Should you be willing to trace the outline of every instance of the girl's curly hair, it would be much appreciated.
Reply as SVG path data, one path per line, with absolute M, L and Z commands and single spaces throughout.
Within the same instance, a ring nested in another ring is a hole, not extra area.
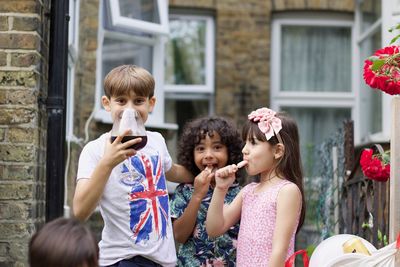
M 227 147 L 228 155 L 228 160 L 227 165 L 240 162 L 242 159 L 242 155 L 241 151 L 243 147 L 243 142 L 238 131 L 232 122 L 222 117 L 213 116 L 211 117 L 206 117 L 200 118 L 187 122 L 184 127 L 179 141 L 178 150 L 178 162 L 185 167 L 195 176 L 200 172 L 194 161 L 194 147 L 199 144 L 207 135 L 212 137 L 215 132 L 219 134 L 221 138 L 221 142 Z M 241 171 L 237 173 L 237 180 L 241 181 L 244 173 Z

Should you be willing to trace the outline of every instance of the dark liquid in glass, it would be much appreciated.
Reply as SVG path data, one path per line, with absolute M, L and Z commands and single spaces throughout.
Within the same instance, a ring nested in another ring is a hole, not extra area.
M 147 143 L 147 136 L 124 136 L 121 142 L 124 143 L 133 139 L 138 138 L 142 138 L 142 141 L 133 145 L 128 148 L 132 149 L 139 150 L 143 148 Z M 111 136 L 111 142 L 115 142 L 114 141 L 116 138 L 116 136 Z

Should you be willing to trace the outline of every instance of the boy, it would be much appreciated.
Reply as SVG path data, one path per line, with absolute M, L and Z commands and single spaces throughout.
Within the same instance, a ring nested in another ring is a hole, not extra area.
M 165 177 L 170 181 L 179 182 L 193 182 L 193 175 L 183 167 L 173 163 L 167 149 L 164 138 L 159 133 L 147 131 L 147 144 L 138 153 L 129 147 L 140 142 L 142 138 L 136 138 L 121 144 L 122 138 L 130 133 L 128 129 L 111 143 L 109 132 L 102 135 L 97 139 L 88 143 L 84 148 L 80 156 L 77 177 L 77 184 L 73 201 L 74 216 L 85 221 L 99 204 L 104 223 L 102 238 L 99 244 L 100 252 L 100 266 L 174 266 L 176 261 L 176 254 L 172 230 Z M 104 85 L 105 94 L 102 98 L 102 104 L 106 111 L 110 112 L 114 122 L 124 109 L 133 108 L 140 114 L 145 123 L 149 113 L 153 110 L 156 100 L 154 96 L 154 80 L 151 74 L 144 69 L 133 65 L 122 65 L 111 70 L 105 78 Z

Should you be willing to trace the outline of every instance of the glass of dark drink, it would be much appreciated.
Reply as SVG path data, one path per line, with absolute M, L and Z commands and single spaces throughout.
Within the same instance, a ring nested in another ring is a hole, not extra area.
M 140 115 L 136 110 L 129 108 L 123 111 L 116 119 L 113 125 L 111 136 L 111 142 L 114 142 L 117 136 L 123 133 L 127 130 L 130 129 L 130 134 L 123 137 L 121 142 L 123 143 L 136 138 L 142 138 L 141 142 L 135 144 L 130 147 L 128 147 L 133 149 L 138 150 L 142 149 L 147 143 L 147 136 L 146 131 L 143 120 Z

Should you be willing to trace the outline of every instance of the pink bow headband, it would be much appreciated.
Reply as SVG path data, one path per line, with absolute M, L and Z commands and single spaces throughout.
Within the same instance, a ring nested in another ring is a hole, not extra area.
M 279 142 L 283 144 L 279 131 L 282 129 L 282 123 L 280 118 L 276 117 L 276 112 L 270 109 L 266 108 L 260 108 L 256 110 L 251 112 L 248 116 L 249 121 L 258 122 L 258 127 L 265 135 L 267 140 L 268 140 L 275 135 L 276 135 L 277 138 Z

